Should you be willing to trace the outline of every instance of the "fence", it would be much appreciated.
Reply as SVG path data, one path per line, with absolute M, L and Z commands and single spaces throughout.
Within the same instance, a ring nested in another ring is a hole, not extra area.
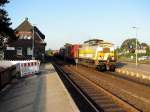
M 0 61 L 0 89 L 8 83 L 9 83 L 12 78 L 18 73 L 18 74 L 20 77 L 24 77 L 37 73 L 39 73 L 40 61 L 36 60 L 24 60 L 18 61 L 8 60 L 10 61 L 6 60 L 2 60 L 4 61 Z
M 5 85 L 9 83 L 13 77 L 13 73 L 15 72 L 16 68 L 15 66 L 10 66 L 12 67 L 4 68 L 0 68 L 0 89 L 2 89 Z
M 22 78 L 23 77 L 38 73 L 39 73 L 40 61 L 36 60 L 32 60 L 28 61 L 21 61 L 15 66 L 17 66 L 17 70 L 20 74 Z

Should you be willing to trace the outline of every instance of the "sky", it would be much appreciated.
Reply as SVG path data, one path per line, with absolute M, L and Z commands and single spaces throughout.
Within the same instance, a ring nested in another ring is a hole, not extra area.
M 30 22 L 38 27 L 46 37 L 45 41 L 48 43 L 46 49 L 58 49 L 66 43 L 78 44 L 90 39 L 96 38 L 111 42 L 115 44 L 115 46 L 120 46 L 122 42 L 126 39 L 135 37 L 135 29 L 131 28 L 134 26 L 138 28 L 137 37 L 139 41 L 144 42 L 150 44 L 150 0 L 10 0 L 10 3 L 6 5 L 5 9 L 8 11 L 8 14 L 11 19 L 12 24 L 11 28 L 15 28 L 28 17 Z

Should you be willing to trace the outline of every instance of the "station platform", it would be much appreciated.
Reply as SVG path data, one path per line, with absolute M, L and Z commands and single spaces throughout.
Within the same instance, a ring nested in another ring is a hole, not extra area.
M 150 74 L 150 64 L 138 64 L 137 67 L 135 63 L 125 63 L 128 65 L 124 66 L 129 69 L 138 70 L 136 71 L 146 72 Z
M 11 87 L 7 90 L 3 92 L 0 93 L 0 112 L 79 112 L 79 110 L 75 103 L 68 92 L 63 83 L 59 77 L 52 64 L 48 63 L 49 64 L 45 64 L 41 65 L 40 70 L 41 70 L 41 74 L 32 76 L 31 77 L 15 81 L 12 82 Z
M 138 64 L 136 67 L 135 63 L 131 63 L 123 62 L 120 64 L 125 64 L 123 66 L 116 69 L 116 72 L 118 72 L 129 76 L 144 80 L 150 81 L 150 68 L 149 70 L 150 66 L 149 64 Z

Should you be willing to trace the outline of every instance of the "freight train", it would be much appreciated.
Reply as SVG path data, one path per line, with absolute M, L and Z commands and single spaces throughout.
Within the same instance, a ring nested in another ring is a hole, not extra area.
M 115 66 L 116 60 L 114 52 L 114 45 L 111 43 L 107 42 L 103 40 L 96 39 L 93 39 L 86 41 L 82 44 L 73 44 L 75 45 L 69 44 L 65 45 L 64 47 L 60 49 L 59 54 L 62 57 L 64 57 L 64 59 L 72 62 L 76 60 L 77 60 L 78 63 L 89 67 L 93 67 L 95 68 L 99 71 L 115 71 Z

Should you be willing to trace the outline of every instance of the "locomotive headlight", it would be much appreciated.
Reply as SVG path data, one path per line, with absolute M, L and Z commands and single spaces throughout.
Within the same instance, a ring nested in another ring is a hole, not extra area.
M 112 58 L 111 56 L 111 60 L 115 60 L 115 59 L 114 55 Z
M 103 51 L 102 47 L 100 47 L 99 46 L 98 51 Z

